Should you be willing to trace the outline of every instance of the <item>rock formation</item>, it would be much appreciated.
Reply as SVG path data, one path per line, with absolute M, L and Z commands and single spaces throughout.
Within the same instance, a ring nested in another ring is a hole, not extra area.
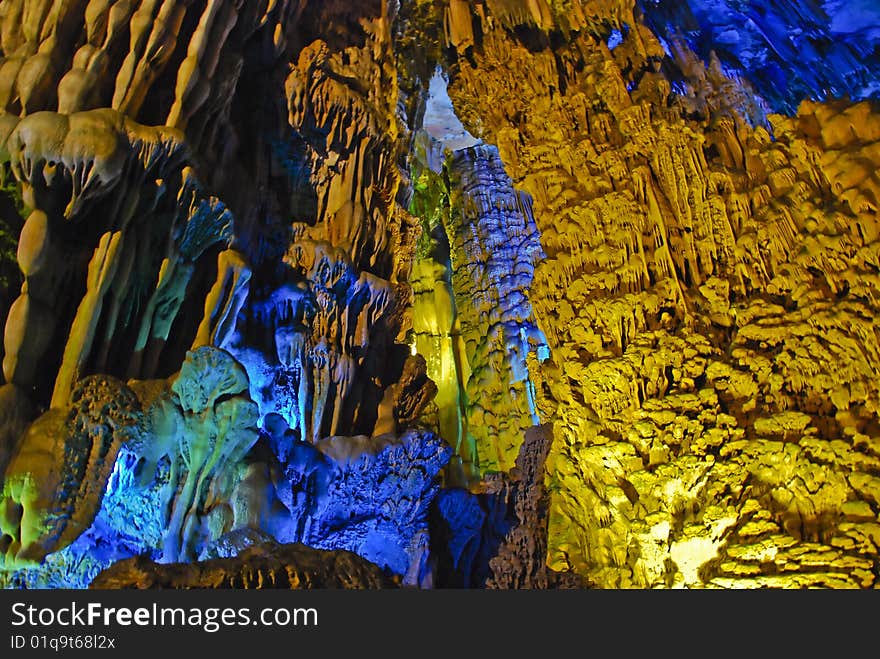
M 449 43 L 462 52 L 451 72 L 450 94 L 466 125 L 482 139 L 495 143 L 515 184 L 530 192 L 546 258 L 538 265 L 530 298 L 550 347 L 550 360 L 534 370 L 542 420 L 553 422 L 558 439 L 550 459 L 553 490 L 548 561 L 555 569 L 573 569 L 599 586 L 868 587 L 876 581 L 876 503 L 869 492 L 878 455 L 873 437 L 877 396 L 872 335 L 876 197 L 874 171 L 843 164 L 872 161 L 876 112 L 870 104 L 802 104 L 797 116 L 768 115 L 769 126 L 753 125 L 735 79 L 726 79 L 717 64 L 705 66 L 693 55 L 672 62 L 637 14 L 609 12 L 571 27 L 571 18 L 551 24 L 528 14 L 476 15 L 482 43 L 467 51 L 470 26 L 450 23 Z M 690 77 L 677 80 L 668 72 L 673 62 Z M 621 41 L 608 48 L 610 31 L 617 30 Z
M 545 485 L 546 463 L 553 439 L 551 426 L 531 427 L 525 434 L 514 466 L 508 474 L 494 473 L 488 474 L 473 493 L 461 488 L 445 489 L 436 500 L 434 525 L 436 572 L 438 582 L 448 587 L 483 587 L 494 589 L 582 588 L 588 585 L 574 573 L 558 573 L 548 568 L 546 561 L 550 496 Z
M 855 101 L 870 98 L 875 94 L 874 84 L 880 63 L 875 54 L 880 35 L 880 10 L 872 3 L 834 1 L 794 8 L 786 2 L 747 3 L 705 0 L 677 2 L 637 2 L 638 7 L 644 12 L 646 22 L 671 52 L 681 47 L 691 49 L 702 58 L 716 57 L 729 77 L 748 78 L 748 83 L 772 111 L 794 114 L 802 99 L 823 100 L 848 96 Z
M 132 391 L 121 382 L 108 376 L 90 376 L 80 381 L 72 394 L 70 404 L 64 409 L 54 409 L 42 415 L 22 434 L 5 471 L 0 509 L 0 529 L 5 568 L 9 569 L 25 563 L 39 563 L 47 554 L 67 546 L 83 532 L 93 521 L 120 449 L 124 444 L 139 441 L 142 431 L 137 399 Z
M 284 545 L 270 543 L 247 547 L 235 558 L 216 558 L 197 563 L 156 564 L 137 558 L 120 561 L 98 575 L 90 585 L 90 589 L 206 588 L 259 589 L 264 588 L 293 589 L 374 589 L 395 587 L 395 581 L 358 555 L 345 551 L 323 551 L 296 544 Z
M 468 375 L 465 387 L 468 430 L 476 450 L 477 463 L 482 471 L 507 471 L 512 468 L 523 431 L 539 423 L 534 390 L 527 368 L 527 357 L 546 347 L 546 342 L 536 323 L 528 297 L 536 262 L 543 256 L 528 195 L 515 191 L 495 148 L 480 145 L 456 151 L 449 165 L 451 215 L 446 228 L 452 253 L 452 284 L 456 297 L 460 337 L 464 343 Z
M 0 391 L 0 584 L 6 587 L 87 587 L 156 586 L 384 586 L 722 588 L 877 587 L 880 538 L 880 346 L 877 339 L 880 183 L 880 16 L 871 4 L 614 0 L 210 1 L 6 0 L 0 4 L 0 322 L 4 326 Z
M 412 429 L 400 435 L 389 434 L 374 436 L 328 437 L 315 444 L 291 438 L 292 432 L 282 426 L 273 428 L 273 441 L 280 463 L 275 468 L 275 493 L 286 509 L 282 515 L 275 514 L 270 526 L 278 539 L 285 542 L 301 542 L 317 548 L 350 550 L 401 576 L 406 585 L 418 585 L 427 575 L 428 510 L 438 490 L 437 477 L 450 458 L 450 448 L 434 433 Z

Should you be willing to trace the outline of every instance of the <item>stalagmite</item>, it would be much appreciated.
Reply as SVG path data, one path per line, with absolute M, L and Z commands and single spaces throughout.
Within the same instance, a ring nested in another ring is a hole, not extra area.
M 192 347 L 193 349 L 205 345 L 214 345 L 222 348 L 234 328 L 236 320 L 245 302 L 248 291 L 247 287 L 251 274 L 242 255 L 232 250 L 223 250 L 218 256 L 218 275 L 217 280 L 205 300 L 205 312 Z
M 70 331 L 70 335 L 56 381 L 51 403 L 51 407 L 63 407 L 67 405 L 73 383 L 79 380 L 80 372 L 88 354 L 92 348 L 97 322 L 100 317 L 104 299 L 118 267 L 121 248 L 121 232 L 104 233 L 89 264 L 86 294 L 78 309 Z

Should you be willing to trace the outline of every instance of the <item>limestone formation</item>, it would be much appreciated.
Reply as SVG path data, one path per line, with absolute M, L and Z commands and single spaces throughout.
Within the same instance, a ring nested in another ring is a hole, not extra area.
M 595 24 L 562 40 L 522 40 L 503 27 L 511 14 L 498 13 L 498 22 L 477 15 L 483 42 L 451 70 L 450 94 L 466 125 L 480 138 L 496 144 L 515 184 L 530 192 L 546 258 L 538 265 L 530 299 L 550 347 L 550 361 L 531 364 L 542 420 L 553 421 L 557 438 L 550 460 L 553 495 L 548 562 L 556 570 L 573 569 L 600 587 L 738 587 L 873 586 L 877 546 L 854 538 L 878 520 L 864 484 L 872 478 L 876 370 L 872 334 L 876 209 L 873 170 L 853 166 L 873 159 L 872 106 L 804 103 L 795 118 L 769 114 L 767 128 L 747 123 L 754 116 L 738 101 L 736 81 L 691 56 L 677 58 L 688 76 L 676 93 L 668 82 L 663 45 L 634 15 L 607 14 L 620 39 L 609 49 L 606 28 Z
M 317 445 L 318 450 L 332 462 L 333 474 L 327 485 L 326 494 L 305 537 L 307 544 L 321 548 L 347 548 L 400 576 L 406 585 L 420 585 L 428 575 L 428 509 L 439 488 L 437 477 L 449 459 L 451 451 L 442 439 L 431 433 L 415 430 L 398 436 L 390 435 L 373 437 L 327 438 Z
M 880 18 L 880 11 L 874 3 L 831 2 L 799 6 L 793 13 L 785 3 L 768 3 L 756 12 L 748 5 L 727 1 L 686 0 L 674 3 L 639 2 L 649 26 L 670 45 L 677 39 L 682 40 L 701 57 L 710 57 L 709 44 L 719 44 L 712 49 L 731 77 L 749 75 L 749 83 L 774 111 L 795 114 L 801 99 L 825 100 L 829 97 L 848 96 L 856 101 L 872 97 L 872 85 L 869 81 L 877 76 L 879 62 L 872 56 Z
M 366 589 L 393 588 L 397 583 L 377 567 L 356 554 L 344 550 L 330 551 L 315 549 L 299 544 L 266 543 L 248 547 L 235 558 L 218 558 L 196 563 L 156 564 L 142 558 L 135 558 L 119 562 L 96 576 L 89 587 L 97 590 L 120 589 L 212 588 L 217 589 Z
M 48 397 L 53 407 L 64 407 L 77 380 L 93 369 L 106 369 L 119 376 L 151 376 L 159 367 L 158 360 L 180 308 L 196 262 L 206 249 L 231 235 L 231 217 L 223 204 L 203 194 L 186 163 L 181 134 L 170 129 L 143 127 L 110 108 L 67 114 L 40 112 L 21 118 L 5 142 L 12 171 L 22 184 L 25 204 L 33 209 L 22 227 L 17 258 L 25 279 L 20 297 L 13 303 L 6 322 L 4 372 L 7 381 L 34 388 L 41 403 Z M 133 353 L 129 365 L 107 357 L 124 346 Z M 60 362 L 57 374 L 40 367 L 44 360 Z M 86 294 L 76 297 L 84 281 Z
M 91 376 L 78 383 L 66 408 L 53 409 L 39 417 L 18 439 L 5 472 L 0 509 L 0 528 L 5 569 L 29 563 L 39 563 L 47 554 L 64 548 L 79 536 L 92 523 L 100 506 L 104 491 L 121 447 L 128 442 L 137 441 L 143 431 L 139 405 L 134 393 L 121 382 L 107 376 Z
M 527 294 L 542 251 L 528 196 L 514 189 L 495 148 L 478 142 L 451 119 L 434 109 L 435 116 L 426 116 L 427 152 L 420 156 L 428 170 L 421 173 L 411 207 L 423 217 L 425 235 L 413 274 L 415 350 L 429 354 L 428 373 L 438 381 L 438 426 L 453 443 L 466 472 L 506 471 L 512 468 L 524 430 L 538 423 L 534 389 L 527 367 L 529 353 L 546 360 L 547 343 L 537 326 Z
M 546 340 L 537 326 L 528 297 L 535 265 L 543 255 L 529 197 L 513 188 L 495 148 L 479 145 L 456 151 L 449 164 L 451 214 L 446 229 L 452 254 L 452 286 L 455 291 L 460 338 L 464 343 L 468 374 L 465 383 L 467 427 L 476 451 L 476 459 L 481 471 L 508 471 L 513 467 L 524 430 L 539 423 L 533 386 L 527 367 L 528 356 L 546 348 Z
M 434 433 L 418 430 L 374 436 L 328 437 L 315 444 L 298 439 L 281 417 L 267 419 L 272 451 L 278 461 L 271 476 L 276 497 L 284 507 L 271 513 L 272 502 L 260 502 L 269 508 L 267 525 L 275 537 L 284 542 L 301 542 L 313 547 L 353 551 L 401 578 L 406 585 L 417 585 L 430 577 L 427 550 L 429 508 L 439 489 L 438 476 L 450 458 L 451 448 Z
M 473 493 L 460 488 L 444 490 L 435 502 L 433 534 L 438 545 L 435 550 L 436 576 L 439 582 L 449 587 L 483 587 L 491 589 L 529 589 L 584 588 L 587 584 L 574 573 L 558 573 L 549 568 L 546 563 L 550 495 L 545 486 L 546 462 L 553 440 L 551 427 L 546 425 L 529 428 L 519 449 L 515 465 L 508 474 L 489 473 Z
M 95 584 L 168 587 L 203 585 L 365 586 L 406 586 L 697 588 L 877 587 L 880 544 L 880 350 L 877 325 L 880 263 L 880 15 L 871 3 L 824 3 L 612 0 L 209 0 L 5 0 L 0 3 L 0 322 L 4 328 L 0 390 L 0 586 L 80 588 L 117 561 Z
M 163 561 L 192 560 L 198 556 L 198 548 L 231 530 L 232 514 L 228 501 L 235 483 L 236 467 L 257 439 L 258 409 L 247 393 L 248 381 L 244 369 L 227 353 L 211 347 L 202 347 L 190 353 L 166 394 L 158 397 L 147 411 L 151 425 L 151 437 L 134 451 L 144 457 L 144 474 L 156 469 L 161 458 L 170 459 L 170 471 L 165 491 L 166 519 L 162 550 Z

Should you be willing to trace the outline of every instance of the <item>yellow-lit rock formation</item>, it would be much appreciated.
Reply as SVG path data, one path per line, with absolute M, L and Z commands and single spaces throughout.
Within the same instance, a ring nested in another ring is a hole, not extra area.
M 155 538 L 155 559 L 196 561 L 220 537 L 259 538 L 262 548 L 245 554 L 275 576 L 282 560 L 304 563 L 294 582 L 347 583 L 334 569 L 363 571 L 348 582 L 378 587 L 383 580 L 363 565 L 262 542 L 337 543 L 393 565 L 406 584 L 429 584 L 434 550 L 427 520 L 450 444 L 457 454 L 444 473 L 449 515 L 482 542 L 504 522 L 473 510 L 513 508 L 520 526 L 504 530 L 489 583 L 503 588 L 585 583 L 599 588 L 876 588 L 880 583 L 880 217 L 880 107 L 873 102 L 803 101 L 794 115 L 767 114 L 764 102 L 715 55 L 702 59 L 681 39 L 660 40 L 634 0 L 206 0 L 1 0 L 0 10 L 0 294 L 0 325 L 4 328 L 0 390 L 0 577 L 59 555 L 79 538 L 102 543 L 102 497 L 113 482 L 116 506 L 135 488 L 134 463 L 145 458 L 165 501 L 148 535 L 138 527 L 152 503 L 118 512 L 112 532 Z M 143 560 L 123 565 L 105 583 L 235 583 L 241 561 L 150 576 L 156 567 Z M 426 137 L 433 82 L 441 78 L 457 134 Z M 377 445 L 376 455 L 341 471 L 313 451 L 339 439 L 341 446 Z M 317 467 L 351 477 L 324 519 Z M 185 402 L 220 373 L 235 385 L 195 406 Z
M 573 13 L 561 24 L 546 16 L 550 3 L 476 2 L 472 13 L 451 2 L 447 15 L 447 40 L 460 56 L 451 71 L 450 94 L 465 125 L 475 135 L 497 145 L 515 185 L 531 194 L 546 259 L 538 265 L 530 299 L 553 356 L 545 363 L 530 362 L 543 421 L 553 421 L 556 439 L 547 475 L 553 492 L 548 562 L 555 570 L 573 569 L 600 587 L 873 587 L 877 573 L 880 446 L 877 325 L 878 283 L 878 182 L 880 113 L 869 104 L 803 104 L 797 117 L 769 116 L 770 128 L 751 127 L 737 107 L 736 84 L 684 54 L 678 60 L 693 84 L 677 95 L 659 70 L 662 46 L 629 10 L 592 3 L 588 21 Z M 621 45 L 609 51 L 603 36 L 625 23 L 629 28 Z M 480 43 L 474 44 L 473 25 L 479 25 Z

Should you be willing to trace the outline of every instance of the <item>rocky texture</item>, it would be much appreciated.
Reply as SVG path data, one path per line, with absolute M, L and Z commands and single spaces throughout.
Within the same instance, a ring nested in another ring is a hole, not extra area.
M 31 210 L 20 233 L 17 258 L 25 279 L 21 294 L 11 306 L 5 328 L 4 376 L 8 381 L 33 390 L 38 401 L 63 408 L 77 379 L 91 371 L 107 371 L 123 377 L 152 377 L 159 367 L 159 358 L 184 299 L 197 260 L 210 246 L 231 236 L 231 218 L 223 203 L 204 195 L 184 159 L 183 136 L 171 129 L 142 127 L 115 110 L 103 109 L 69 114 L 39 112 L 19 120 L 7 115 L 5 148 L 13 173 L 22 184 L 25 203 Z M 108 358 L 124 348 L 132 354 L 130 362 Z M 57 371 L 45 368 L 45 363 L 57 364 Z
M 455 293 L 460 337 L 464 344 L 467 427 L 475 450 L 476 463 L 481 471 L 509 471 L 513 466 L 524 430 L 539 421 L 527 365 L 528 356 L 546 348 L 546 341 L 536 325 L 528 295 L 536 264 L 543 255 L 528 196 L 515 190 L 494 147 L 479 145 L 455 151 L 448 166 L 451 213 L 446 227 L 452 256 L 452 286 Z
M 461 55 L 451 71 L 450 94 L 466 126 L 478 137 L 496 144 L 514 182 L 531 194 L 546 259 L 537 268 L 530 299 L 553 356 L 542 365 L 532 364 L 542 419 L 554 422 L 557 439 L 550 459 L 552 498 L 548 562 L 555 569 L 571 568 L 599 586 L 626 587 L 873 586 L 877 575 L 877 544 L 868 539 L 878 516 L 869 486 L 876 473 L 876 365 L 873 329 L 877 249 L 873 166 L 876 116 L 869 105 L 803 104 L 797 117 L 769 116 L 774 139 L 762 128 L 749 128 L 734 79 L 724 82 L 721 69 L 692 69 L 694 85 L 676 95 L 662 70 L 668 64 L 661 43 L 631 14 L 608 11 L 582 23 L 583 31 L 569 35 L 570 23 L 555 23 L 565 38 L 551 38 L 536 18 L 495 11 L 489 2 L 472 15 L 482 37 L 469 50 L 470 21 L 452 21 L 448 39 Z M 610 27 L 622 32 L 612 51 L 606 45 Z
M 141 470 L 145 477 L 156 470 L 161 460 L 168 458 L 170 466 L 165 493 L 166 519 L 163 528 L 162 556 L 165 562 L 195 559 L 200 547 L 231 529 L 233 521 L 228 501 L 236 482 L 237 467 L 257 439 L 258 407 L 248 396 L 248 380 L 244 369 L 225 352 L 209 347 L 203 347 L 190 353 L 168 391 L 155 399 L 147 412 L 150 421 L 149 440 L 133 452 L 144 460 Z
M 374 432 L 379 434 L 416 425 L 425 410 L 433 401 L 438 391 L 437 384 L 428 376 L 426 360 L 421 354 L 409 356 L 405 362 L 399 381 L 386 390 L 379 416 Z
M 348 548 L 394 572 L 405 576 L 404 583 L 419 585 L 425 576 L 428 553 L 428 507 L 439 489 L 436 477 L 449 459 L 450 448 L 436 435 L 411 431 L 398 438 L 391 436 L 373 438 L 327 439 L 318 446 L 319 450 L 336 464 L 337 473 L 328 486 L 325 507 L 307 535 L 310 545 L 324 548 L 341 547 Z
M 494 589 L 548 588 L 559 587 L 580 587 L 585 584 L 573 573 L 560 574 L 549 569 L 546 563 L 547 549 L 547 529 L 550 498 L 545 485 L 546 463 L 552 442 L 552 429 L 548 425 L 527 429 L 509 481 L 502 484 L 497 477 L 486 484 L 490 494 L 493 489 L 500 505 L 503 501 L 503 509 L 513 512 L 513 519 L 497 550 L 497 554 L 489 562 L 491 575 L 486 584 L 487 588 Z
M 384 335 L 375 331 L 392 306 L 394 294 L 390 283 L 367 273 L 357 274 L 343 250 L 330 244 L 302 240 L 294 243 L 285 260 L 297 280 L 309 283 L 301 286 L 293 282 L 276 290 L 269 299 L 255 306 L 258 322 L 273 334 L 277 365 L 269 393 L 269 397 L 277 397 L 281 377 L 290 383 L 289 406 L 275 410 L 289 419 L 302 438 L 314 442 L 325 436 L 338 433 L 340 428 L 356 426 L 361 417 L 372 414 L 372 424 L 376 419 L 375 392 L 369 389 L 365 392 L 362 371 L 372 365 L 365 362 L 371 352 L 371 339 L 377 338 L 384 347 Z M 361 400 L 366 397 L 366 410 L 361 409 Z
M 193 560 L 230 530 L 268 523 L 260 511 L 279 503 L 273 487 L 259 493 L 260 474 L 279 462 L 254 447 L 263 418 L 281 413 L 299 440 L 316 443 L 330 436 L 391 435 L 375 446 L 380 457 L 386 445 L 418 446 L 412 455 L 391 451 L 393 467 L 382 456 L 364 483 L 348 482 L 347 467 L 339 467 L 339 483 L 323 473 L 343 493 L 387 478 L 386 495 L 419 523 L 436 488 L 431 482 L 447 458 L 439 438 L 404 434 L 434 394 L 423 367 L 398 340 L 407 331 L 408 275 L 418 227 L 396 202 L 401 173 L 398 160 L 407 131 L 398 112 L 397 64 L 393 52 L 395 9 L 382 2 L 364 3 L 354 15 L 344 3 L 188 2 L 135 3 L 94 1 L 61 4 L 4 2 L 0 72 L 0 157 L 6 190 L 10 179 L 20 188 L 27 219 L 19 231 L 17 262 L 25 281 L 5 320 L 3 416 L 9 419 L 3 450 L 16 442 L 37 451 L 44 428 L 60 419 L 83 376 L 101 372 L 127 378 L 143 409 L 143 436 L 101 467 L 87 493 L 66 502 L 80 537 L 74 546 L 54 545 L 45 565 L 50 584 L 78 584 L 102 562 L 143 550 L 163 560 Z M 4 576 L 8 583 L 42 583 L 38 570 Z M 14 463 L 5 482 L 11 489 L 20 471 L 49 468 Z M 410 528 L 391 511 L 381 519 Z M 379 514 L 365 502 L 364 516 Z M 51 407 L 27 429 L 34 415 Z
M 75 387 L 69 408 L 52 409 L 33 422 L 21 436 L 5 473 L 1 524 L 7 569 L 41 561 L 47 554 L 62 550 L 83 534 L 88 537 L 94 526 L 113 529 L 112 536 L 136 537 L 168 560 L 195 558 L 199 547 L 231 530 L 233 519 L 227 503 L 239 477 L 238 465 L 257 438 L 257 406 L 247 398 L 247 378 L 243 369 L 227 353 L 205 346 L 189 355 L 178 375 L 167 381 L 148 383 L 133 381 L 131 387 L 108 376 L 88 376 Z M 123 496 L 129 498 L 121 520 L 111 519 Z M 120 471 L 137 468 L 138 478 L 124 477 Z M 143 509 L 154 507 L 152 529 Z
M 226 351 L 204 346 L 189 354 L 179 373 L 166 380 L 132 381 L 132 409 L 144 411 L 137 415 L 139 434 L 121 448 L 112 475 L 80 499 L 57 497 L 74 506 L 69 517 L 79 523 L 68 547 L 57 545 L 41 566 L 4 573 L 1 583 L 31 587 L 82 587 L 112 562 L 142 554 L 162 563 L 234 556 L 252 544 L 277 539 L 286 543 L 302 542 L 318 548 L 351 550 L 373 561 L 405 583 L 415 586 L 430 579 L 428 560 L 428 509 L 439 488 L 438 477 L 452 450 L 433 432 L 416 431 L 372 437 L 329 437 L 315 444 L 298 438 L 279 414 L 266 415 L 263 433 L 257 429 L 257 405 L 249 399 L 246 371 Z M 32 452 L 37 444 L 29 435 L 55 416 L 54 411 L 42 417 L 24 436 Z M 89 511 L 92 516 L 83 524 L 78 520 Z
M 371 589 L 395 587 L 396 582 L 373 564 L 357 555 L 346 551 L 322 551 L 299 544 L 278 545 L 274 542 L 248 547 L 235 558 L 220 558 L 194 563 L 157 564 L 140 557 L 119 562 L 97 575 L 90 585 L 90 589 L 140 589 L 173 588 L 180 589 L 203 588 L 226 589 Z
M 536 589 L 585 587 L 585 583 L 576 574 L 555 572 L 546 565 L 548 518 L 550 498 L 545 485 L 546 461 L 553 440 L 552 427 L 547 425 L 528 428 L 520 445 L 516 462 L 509 474 L 490 473 L 476 488 L 479 493 L 472 493 L 460 488 L 444 490 L 438 498 L 434 509 L 435 579 L 445 587 L 483 587 L 491 589 Z
M 870 96 L 877 81 L 870 6 L 845 15 L 836 1 L 799 9 L 788 3 L 638 3 L 597 0 L 465 0 L 358 3 L 278 0 L 187 2 L 5 0 L 0 7 L 0 269 L 4 334 L 0 459 L 4 466 L 0 584 L 14 586 L 82 586 L 112 562 L 144 554 L 154 561 L 189 561 L 250 551 L 270 539 L 358 551 L 414 585 L 443 584 L 432 576 L 427 511 L 441 483 L 495 488 L 481 500 L 461 489 L 443 496 L 454 568 L 442 574 L 473 584 L 543 586 L 551 570 L 572 570 L 597 587 L 874 587 L 878 573 L 877 291 L 878 124 L 876 104 L 834 100 L 842 90 Z M 539 422 L 554 426 L 545 492 L 539 485 L 545 439 L 529 441 L 517 466 L 523 430 Z M 821 66 L 793 60 L 804 43 L 828 50 Z M 546 566 L 541 559 L 546 492 L 550 492 Z
M 276 495 L 285 508 L 283 514 L 275 513 L 270 526 L 276 538 L 285 542 L 301 542 L 319 548 L 338 548 L 353 551 L 404 579 L 404 584 L 417 585 L 428 576 L 428 509 L 439 488 L 437 477 L 449 459 L 451 450 L 437 435 L 423 431 L 409 431 L 399 436 L 328 437 L 314 445 L 295 438 L 280 420 L 274 420 L 271 441 L 280 460 L 273 475 Z
M 437 389 L 433 404 L 425 410 L 422 421 L 431 425 L 453 446 L 455 453 L 453 463 L 463 479 L 478 474 L 475 446 L 468 435 L 465 391 L 467 372 L 467 363 L 457 315 L 456 300 L 451 278 L 452 269 L 448 239 L 445 228 L 449 221 L 448 187 L 439 173 L 442 169 L 442 154 L 438 158 L 438 173 L 426 168 L 415 177 L 414 193 L 410 205 L 411 212 L 422 221 L 422 231 L 411 277 L 413 293 L 411 352 L 425 359 L 427 376 L 436 384 Z
M 679 41 L 708 61 L 716 57 L 731 77 L 743 75 L 773 111 L 794 114 L 802 99 L 824 100 L 847 96 L 856 101 L 875 96 L 878 90 L 876 81 L 880 72 L 880 10 L 872 2 L 829 0 L 801 5 L 782 1 L 731 2 L 726 0 L 691 0 L 684 2 L 638 2 L 647 22 L 674 56 Z
M 121 382 L 106 376 L 92 376 L 82 381 L 73 391 L 69 405 L 43 415 L 21 434 L 5 472 L 0 509 L 0 545 L 6 569 L 40 562 L 47 554 L 64 548 L 79 536 L 93 521 L 100 505 L 101 498 L 121 447 L 127 443 L 139 441 L 143 432 L 138 402 L 133 392 Z
M 395 204 L 400 177 L 397 161 L 403 128 L 397 114 L 397 77 L 392 51 L 391 17 L 384 2 L 364 4 L 361 15 L 352 17 L 340 3 L 315 3 L 298 29 L 309 35 L 292 57 L 284 82 L 287 128 L 274 144 L 279 170 L 296 190 L 284 227 L 264 226 L 252 241 L 253 260 L 278 259 L 259 273 L 231 349 L 248 368 L 263 415 L 278 412 L 302 437 L 313 442 L 330 435 L 373 433 L 386 390 L 400 379 L 408 351 L 395 341 L 404 335 L 408 323 L 404 311 L 412 295 L 406 282 L 411 264 L 407 259 L 415 240 L 414 228 Z M 338 23 L 338 31 L 323 31 L 317 27 Z
M 528 297 L 535 266 L 543 254 L 529 196 L 514 189 L 495 148 L 479 142 L 465 131 L 455 116 L 444 86 L 435 74 L 431 83 L 423 130 L 417 137 L 417 169 L 423 168 L 417 180 L 410 210 L 422 219 L 423 233 L 412 277 L 415 296 L 413 311 L 414 351 L 429 354 L 428 374 L 438 382 L 436 422 L 441 432 L 455 445 L 465 481 L 483 472 L 509 470 L 513 465 L 525 429 L 539 422 L 527 363 L 530 352 L 546 360 L 547 343 L 537 326 Z
M 356 17 L 332 3 L 210 3 L 205 6 L 173 1 L 143 4 L 95 1 L 49 10 L 49 4 L 5 3 L 0 101 L 11 114 L 1 122 L 14 175 L 24 186 L 24 203 L 32 212 L 20 240 L 19 261 L 28 283 L 6 322 L 5 377 L 10 381 L 37 388 L 37 399 L 60 406 L 79 375 L 97 371 L 127 377 L 166 377 L 180 364 L 186 349 L 210 343 L 226 348 L 254 285 L 253 305 L 280 297 L 303 276 L 302 263 L 280 261 L 293 241 L 322 264 L 311 245 L 327 245 L 333 258 L 343 258 L 362 288 L 340 299 L 351 319 L 351 333 L 338 341 L 363 343 L 375 323 L 382 349 L 391 349 L 403 323 L 394 299 L 406 304 L 407 245 L 414 239 L 394 205 L 399 178 L 396 67 L 391 53 L 393 16 L 383 2 L 368 3 Z M 361 356 L 342 353 L 336 365 L 337 321 L 318 314 L 313 333 L 319 363 L 307 386 L 324 386 L 328 367 L 341 374 L 333 385 L 348 387 Z M 359 428 L 370 431 L 382 393 L 402 368 L 403 355 L 390 362 L 368 361 L 363 381 L 382 380 L 363 394 L 358 381 L 352 410 L 366 397 Z M 275 342 L 250 339 L 249 347 L 278 367 Z M 369 326 L 358 328 L 359 299 L 369 287 Z M 316 310 L 326 282 L 316 281 L 307 292 Z M 202 194 L 198 180 L 223 194 L 225 204 Z M 106 356 L 132 349 L 132 363 L 118 364 Z M 212 245 L 234 239 L 235 251 L 221 252 Z M 187 294 L 201 299 L 177 315 Z M 245 324 L 243 330 L 252 334 L 265 328 Z M 240 120 L 261 118 L 261 127 Z M 238 227 L 233 238 L 231 220 L 234 213 Z M 335 33 L 317 27 L 338 24 Z M 85 42 L 73 48 L 78 31 Z

